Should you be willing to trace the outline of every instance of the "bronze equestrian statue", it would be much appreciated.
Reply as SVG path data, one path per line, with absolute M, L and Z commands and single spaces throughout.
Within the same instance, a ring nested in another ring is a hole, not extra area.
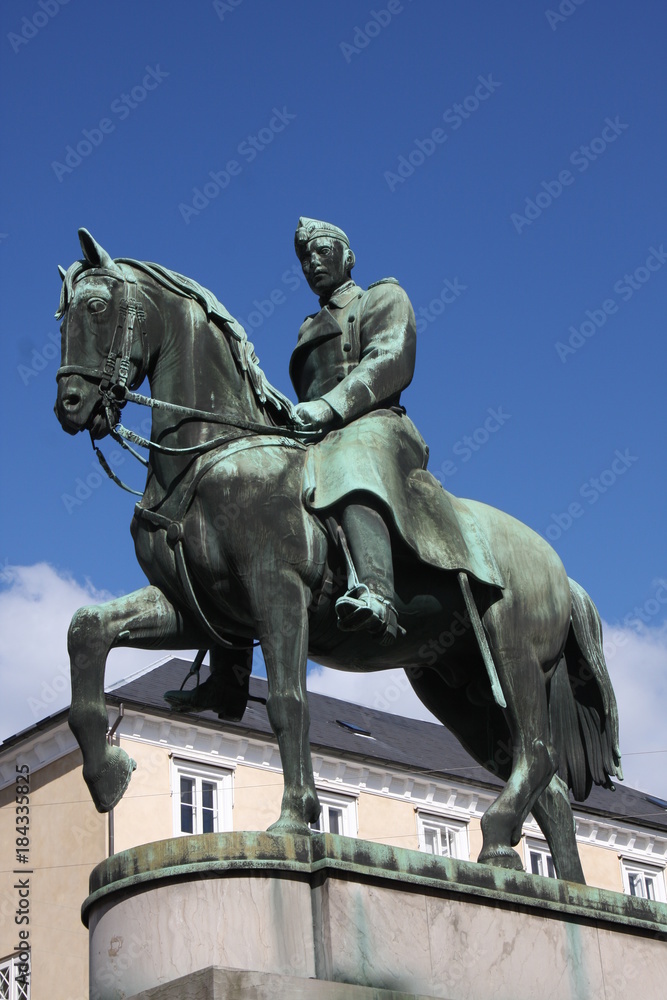
M 261 644 L 268 677 L 267 712 L 280 747 L 285 789 L 275 831 L 306 835 L 319 812 L 308 739 L 307 657 L 337 669 L 366 671 L 402 667 L 422 702 L 450 729 L 478 762 L 507 782 L 482 819 L 482 862 L 522 870 L 516 845 L 527 814 L 532 811 L 549 844 L 559 877 L 583 883 L 568 789 L 580 800 L 621 773 L 616 702 L 604 660 L 599 615 L 585 591 L 567 576 L 554 550 L 531 529 L 493 507 L 449 495 L 426 469 L 427 448 L 398 401 L 413 372 L 415 331 L 411 304 L 398 284 L 387 278 L 364 291 L 349 279 L 354 257 L 344 232 L 328 224 L 301 218 L 295 244 L 310 286 L 320 297 L 321 310 L 302 325 L 290 370 L 300 402 L 296 408 L 266 381 L 245 332 L 212 293 L 190 279 L 156 264 L 111 256 L 84 230 L 78 231 L 84 257 L 61 274 L 62 359 L 55 414 L 68 434 L 88 430 L 94 443 L 108 434 L 120 443 L 148 448 L 147 479 L 131 525 L 138 560 L 150 583 L 136 593 L 76 612 L 69 630 L 72 683 L 70 725 L 83 751 L 83 773 L 97 809 L 108 812 L 123 796 L 135 764 L 121 748 L 108 745 L 103 671 L 111 647 L 184 648 L 211 649 L 211 676 L 194 692 L 168 693 L 176 710 L 214 708 L 222 718 L 241 718 L 247 701 L 253 642 Z M 152 408 L 151 441 L 123 428 L 119 415 L 128 401 Z M 136 391 L 148 378 L 150 399 Z M 437 642 L 445 630 L 454 642 Z

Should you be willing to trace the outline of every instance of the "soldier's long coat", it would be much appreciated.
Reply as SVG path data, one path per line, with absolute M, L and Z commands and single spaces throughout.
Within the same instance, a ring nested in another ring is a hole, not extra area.
M 416 350 L 416 320 L 408 296 L 395 279 L 389 278 L 370 286 L 366 292 L 352 281 L 343 286 L 320 311 L 304 320 L 290 364 L 290 374 L 300 403 L 324 398 L 338 415 L 338 425 L 320 443 L 308 449 L 304 490 L 306 503 L 310 510 L 324 512 L 354 492 L 368 492 L 381 500 L 398 533 L 423 562 L 441 569 L 465 569 L 482 582 L 504 586 L 489 545 L 467 504 L 447 493 L 427 471 L 428 449 L 412 421 L 400 410 L 400 394 L 413 380 Z
M 395 279 L 384 279 L 365 291 L 351 280 L 344 285 L 319 312 L 306 318 L 299 332 L 298 341 L 290 362 L 290 375 L 300 403 L 324 398 L 338 416 L 337 426 L 314 451 L 317 464 L 317 495 L 309 498 L 319 510 L 332 504 L 353 491 L 368 491 L 379 497 L 391 508 L 403 493 L 408 475 L 412 470 L 426 468 L 428 451 L 414 424 L 399 410 L 401 392 L 410 384 L 414 373 L 416 350 L 416 320 L 408 296 Z

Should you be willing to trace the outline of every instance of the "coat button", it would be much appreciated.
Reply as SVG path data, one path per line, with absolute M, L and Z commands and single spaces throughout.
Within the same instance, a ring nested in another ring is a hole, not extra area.
M 351 351 L 351 344 L 349 343 L 344 343 L 343 346 L 343 351 L 347 352 Z
M 338 373 L 336 377 L 336 381 L 340 383 L 341 382 L 342 382 L 345 376 L 341 373 Z
M 349 323 L 353 323 L 355 319 L 356 318 L 354 314 L 350 314 L 348 317 L 348 321 Z

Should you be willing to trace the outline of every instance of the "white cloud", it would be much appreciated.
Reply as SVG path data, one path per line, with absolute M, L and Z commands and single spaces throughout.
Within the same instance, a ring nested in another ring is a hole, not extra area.
M 618 703 L 620 722 L 620 741 L 624 774 L 626 784 L 667 800 L 667 624 L 640 627 L 634 628 L 603 625 L 605 638 L 605 656 Z
M 0 593 L 0 674 L 3 686 L 3 696 L 0 702 L 0 741 L 11 736 L 69 705 L 71 697 L 67 648 L 67 630 L 73 613 L 82 605 L 107 601 L 115 596 L 106 591 L 98 590 L 90 581 L 80 584 L 69 575 L 60 573 L 45 562 L 29 566 L 3 566 L 0 579 L 4 585 Z M 107 665 L 105 685 L 107 689 L 114 683 L 144 667 L 164 654 L 149 650 L 117 649 L 110 654 Z

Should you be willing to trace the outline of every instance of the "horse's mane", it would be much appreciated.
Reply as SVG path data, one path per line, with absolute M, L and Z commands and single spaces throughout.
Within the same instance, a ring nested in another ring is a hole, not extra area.
M 153 262 L 140 261 L 128 258 L 116 258 L 113 264 L 128 265 L 143 272 L 165 288 L 177 295 L 195 300 L 204 310 L 208 320 L 212 320 L 225 335 L 236 363 L 247 376 L 258 401 L 264 406 L 269 406 L 280 418 L 281 423 L 293 416 L 294 408 L 290 400 L 269 383 L 259 365 L 259 360 L 243 326 L 232 316 L 214 294 L 194 280 Z M 84 260 L 75 262 L 67 271 L 63 279 L 59 306 L 56 316 L 57 320 L 62 317 L 72 296 L 74 283 L 85 271 L 93 269 L 93 265 Z

